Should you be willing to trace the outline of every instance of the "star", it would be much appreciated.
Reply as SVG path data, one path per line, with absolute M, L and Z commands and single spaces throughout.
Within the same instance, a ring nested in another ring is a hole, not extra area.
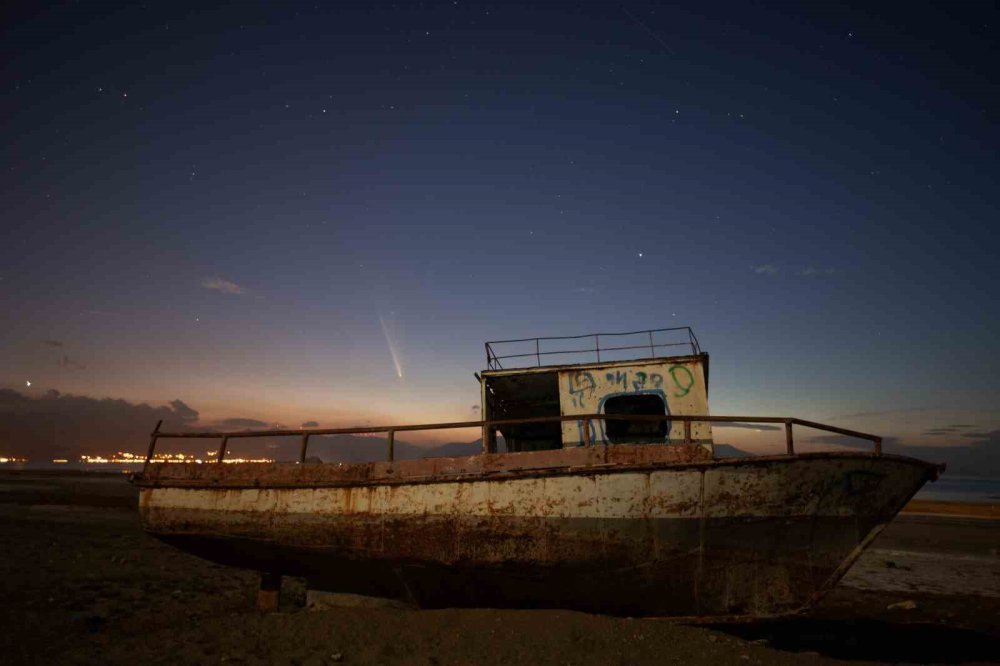
M 638 252 L 638 257 L 641 258 L 643 257 L 643 253 L 642 252 Z
M 26 386 L 29 387 L 31 386 L 31 382 L 30 381 L 26 381 Z

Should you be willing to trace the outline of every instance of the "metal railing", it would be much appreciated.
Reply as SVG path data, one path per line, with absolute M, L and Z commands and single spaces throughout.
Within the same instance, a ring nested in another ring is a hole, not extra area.
M 573 354 L 594 355 L 597 362 L 601 362 L 601 352 L 605 352 L 607 358 L 607 352 L 634 350 L 649 350 L 651 358 L 657 356 L 657 349 L 676 347 L 687 347 L 692 355 L 700 355 L 701 349 L 691 327 L 675 327 L 618 333 L 597 333 L 575 336 L 538 337 L 521 339 L 490 341 L 485 343 L 487 366 L 490 370 L 504 369 L 501 360 L 535 358 L 537 367 L 542 367 L 542 356 L 569 355 Z M 550 344 L 557 341 L 588 340 L 593 340 L 593 348 L 569 349 L 542 349 L 542 342 Z M 648 343 L 611 346 L 601 346 L 601 338 L 621 338 L 628 336 L 646 336 Z M 529 351 L 516 353 L 498 354 L 494 346 L 509 346 L 516 345 L 527 346 Z M 665 334 L 676 334 L 685 340 L 666 342 L 657 341 L 657 337 L 663 338 Z M 534 345 L 534 350 L 530 351 L 530 345 Z
M 625 415 L 586 414 L 512 419 L 425 424 L 321 429 L 270 430 L 223 432 L 160 432 L 161 420 L 151 434 L 145 462 L 146 467 L 151 463 L 158 440 L 169 438 L 221 439 L 217 457 L 218 464 L 224 462 L 229 440 L 233 438 L 284 437 L 300 437 L 299 463 L 305 463 L 309 439 L 314 436 L 335 435 L 354 435 L 387 433 L 387 461 L 392 462 L 395 457 L 395 433 L 400 432 L 480 428 L 483 434 L 482 453 L 496 453 L 496 431 L 505 426 L 578 421 L 582 423 L 583 446 L 591 446 L 590 425 L 592 421 L 668 422 L 677 421 L 682 422 L 684 431 L 683 444 L 692 444 L 691 423 L 732 423 L 785 424 L 786 455 L 795 455 L 792 426 L 796 425 L 871 441 L 873 445 L 873 456 L 882 455 L 882 438 L 874 435 L 796 418 L 774 417 L 688 415 Z

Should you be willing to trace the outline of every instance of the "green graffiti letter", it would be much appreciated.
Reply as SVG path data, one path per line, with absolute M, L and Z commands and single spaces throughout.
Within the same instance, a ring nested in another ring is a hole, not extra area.
M 668 370 L 678 391 L 674 395 L 674 397 L 683 397 L 687 395 L 695 383 L 695 379 L 692 373 L 687 367 L 680 365 L 674 365 Z

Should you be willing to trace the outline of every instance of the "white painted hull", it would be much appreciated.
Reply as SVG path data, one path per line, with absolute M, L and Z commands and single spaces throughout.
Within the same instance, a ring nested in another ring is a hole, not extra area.
M 140 510 L 146 528 L 164 540 L 217 561 L 262 570 L 309 577 L 314 586 L 337 591 L 405 598 L 427 606 L 476 606 L 565 607 L 604 612 L 691 616 L 767 616 L 793 612 L 808 606 L 839 579 L 864 548 L 926 480 L 937 476 L 934 466 L 904 457 L 851 454 L 809 454 L 721 461 L 655 462 L 577 467 L 557 465 L 492 474 L 464 472 L 465 459 L 454 459 L 450 472 L 419 475 L 370 474 L 368 479 L 348 478 L 334 466 L 202 466 L 202 470 L 163 466 L 141 479 Z

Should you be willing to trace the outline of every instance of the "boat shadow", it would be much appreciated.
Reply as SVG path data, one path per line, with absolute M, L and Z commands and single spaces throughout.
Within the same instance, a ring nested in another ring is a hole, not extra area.
M 970 662 L 992 662 L 1000 660 L 1000 637 L 971 629 L 926 622 L 903 623 L 871 619 L 851 619 L 791 618 L 742 624 L 713 625 L 714 629 L 745 640 L 765 644 L 774 649 L 799 653 L 815 653 L 836 659 L 849 660 L 949 664 L 958 664 Z

